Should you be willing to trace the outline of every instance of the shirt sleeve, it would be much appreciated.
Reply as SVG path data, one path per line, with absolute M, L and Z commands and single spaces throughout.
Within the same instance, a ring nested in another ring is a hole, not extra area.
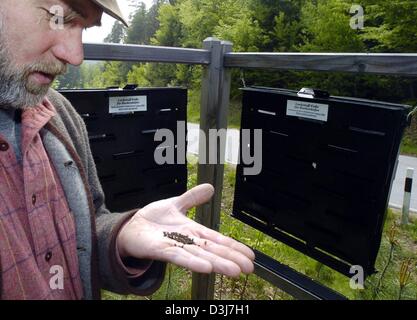
M 130 258 L 122 259 L 118 251 L 117 244 L 117 237 L 123 225 L 128 222 L 137 210 L 131 212 L 119 214 L 115 213 L 107 214 L 100 216 L 101 220 L 98 224 L 99 249 L 101 247 L 100 251 L 107 250 L 107 256 L 109 266 L 100 266 L 100 270 L 105 270 L 106 274 L 102 274 L 102 277 L 105 281 L 106 287 L 111 291 L 122 294 L 133 294 L 143 296 L 151 294 L 158 290 L 162 283 L 165 275 L 166 263 L 155 261 L 142 259 Z M 106 257 L 102 257 L 100 263 L 105 263 Z M 108 220 L 103 223 L 103 219 Z

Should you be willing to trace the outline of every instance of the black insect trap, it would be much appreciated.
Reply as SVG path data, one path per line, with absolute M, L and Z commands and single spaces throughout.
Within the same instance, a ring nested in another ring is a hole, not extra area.
M 187 90 L 180 88 L 153 88 L 139 89 L 134 86 L 128 86 L 124 89 L 114 88 L 99 90 L 66 90 L 60 91 L 74 106 L 86 123 L 92 152 L 102 186 L 105 194 L 107 207 L 113 211 L 123 211 L 142 207 L 150 202 L 179 195 L 186 191 L 187 183 L 186 149 L 185 134 L 178 135 L 178 123 L 183 123 L 185 131 L 186 124 Z M 163 148 L 165 152 L 171 152 L 174 156 L 172 163 L 158 164 L 155 160 L 155 152 L 156 148 Z M 163 147 L 161 141 L 155 141 L 155 134 L 158 129 L 168 129 L 172 134 L 172 140 L 167 139 Z M 183 137 L 183 141 L 179 141 L 179 137 Z M 178 148 L 179 143 L 182 147 Z
M 379 249 L 390 191 L 398 160 L 400 143 L 409 119 L 410 106 L 358 99 L 331 96 L 323 91 L 304 89 L 299 92 L 290 90 L 258 87 L 243 88 L 242 130 L 262 129 L 263 134 L 262 163 L 262 173 L 253 176 L 244 174 L 245 164 L 240 164 L 237 169 L 236 186 L 233 216 L 347 276 L 351 276 L 350 271 L 351 266 L 361 266 L 367 276 L 375 272 L 374 266 Z M 253 152 L 253 144 L 241 144 L 241 152 Z

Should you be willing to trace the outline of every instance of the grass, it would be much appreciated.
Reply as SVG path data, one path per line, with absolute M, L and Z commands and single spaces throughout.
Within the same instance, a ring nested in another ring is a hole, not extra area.
M 193 123 L 200 123 L 200 100 L 201 98 L 200 93 L 201 95 L 200 90 L 189 90 L 188 93 L 188 98 L 187 117 L 187 121 Z
M 231 217 L 230 214 L 232 210 L 235 178 L 235 167 L 226 165 L 225 169 L 223 197 L 221 208 L 221 220 L 220 233 L 233 237 L 287 265 L 301 272 L 344 295 L 350 299 L 360 300 L 381 299 L 398 299 L 400 287 L 400 270 L 403 262 L 411 258 L 414 264 L 410 277 L 402 292 L 402 299 L 417 300 L 417 270 L 415 266 L 417 255 L 417 219 L 413 218 L 411 223 L 405 227 L 397 226 L 400 218 L 399 213 L 389 210 L 384 230 L 382 242 L 376 264 L 377 270 L 381 271 L 386 268 L 384 276 L 380 282 L 381 272 L 369 277 L 365 284 L 365 290 L 352 290 L 349 285 L 349 279 L 312 259 Z M 232 279 L 216 275 L 215 299 L 248 300 L 272 300 L 293 299 L 289 295 L 254 275 L 242 276 L 238 279 Z M 103 293 L 104 299 L 145 299 L 162 300 L 169 299 L 174 300 L 191 299 L 191 272 L 175 266 L 170 266 L 162 287 L 150 297 L 119 296 L 108 292 Z M 189 188 L 196 185 L 197 179 L 196 164 L 189 164 Z M 392 258 L 387 267 L 392 241 L 395 242 Z M 391 231 L 394 225 L 396 232 L 393 240 Z M 192 210 L 189 214 L 193 217 L 196 210 Z M 378 282 L 380 290 L 375 292 Z
M 404 138 L 403 139 L 401 146 L 401 151 L 400 151 L 402 155 L 405 155 L 417 157 L 417 143 L 410 137 L 411 136 L 406 134 Z
M 201 95 L 200 90 L 189 90 L 188 99 L 187 117 L 187 121 L 193 123 L 200 123 L 200 103 Z M 241 101 L 235 99 L 231 101 L 229 106 L 228 121 L 228 128 L 240 128 L 241 110 Z

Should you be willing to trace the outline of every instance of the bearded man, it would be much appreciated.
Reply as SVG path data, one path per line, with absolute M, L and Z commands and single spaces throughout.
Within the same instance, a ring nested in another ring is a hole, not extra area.
M 0 299 L 99 299 L 101 288 L 124 294 L 148 295 L 158 289 L 162 282 L 166 263 L 174 263 L 195 272 L 206 273 L 216 272 L 232 277 L 253 272 L 254 253 L 247 247 L 185 217 L 187 210 L 208 201 L 213 196 L 213 186 L 201 185 L 178 197 L 155 202 L 141 209 L 123 213 L 112 213 L 107 210 L 90 149 L 85 124 L 68 101 L 58 93 L 50 88 L 56 76 L 65 73 L 68 64 L 79 66 L 83 60 L 82 33 L 84 29 L 100 24 L 102 14 L 107 13 L 125 23 L 116 0 L 1 0 L 0 5 Z M 189 239 L 183 246 L 173 234 Z M 62 8 L 63 16 L 57 17 L 53 8 Z M 55 21 L 63 23 L 58 27 Z

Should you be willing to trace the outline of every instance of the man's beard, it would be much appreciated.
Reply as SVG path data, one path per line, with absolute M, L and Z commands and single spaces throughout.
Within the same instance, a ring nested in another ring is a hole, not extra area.
M 36 82 L 28 77 L 34 72 L 40 72 L 55 77 L 66 72 L 67 68 L 65 64 L 57 60 L 53 61 L 39 61 L 23 66 L 17 66 L 12 59 L 13 55 L 8 48 L 4 28 L 1 28 L 2 24 L 2 18 L 0 12 L 0 108 L 25 109 L 35 106 L 42 102 L 48 91 L 52 83 L 47 85 Z

